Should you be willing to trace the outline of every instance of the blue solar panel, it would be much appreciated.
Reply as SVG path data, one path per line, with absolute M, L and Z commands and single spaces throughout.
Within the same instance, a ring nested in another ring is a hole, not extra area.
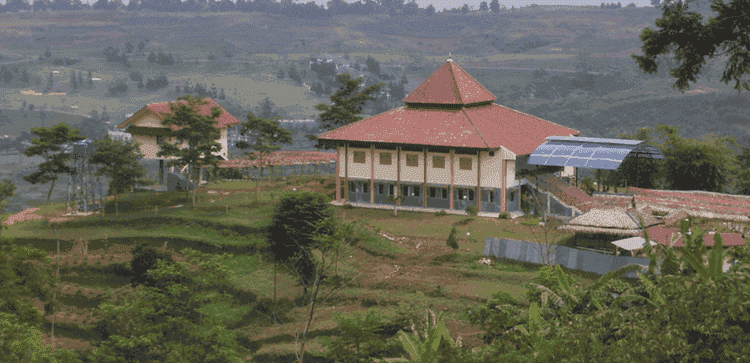
M 529 157 L 528 163 L 534 165 L 559 166 L 566 166 L 613 170 L 617 169 L 624 159 L 629 156 L 636 157 L 663 159 L 663 156 L 658 148 L 643 143 L 643 141 L 635 140 L 608 139 L 596 138 L 566 137 L 553 136 L 547 138 L 548 142 L 539 146 Z

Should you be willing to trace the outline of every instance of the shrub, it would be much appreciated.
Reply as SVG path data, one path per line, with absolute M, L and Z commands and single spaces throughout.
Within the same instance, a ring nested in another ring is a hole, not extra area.
M 508 212 L 501 212 L 498 217 L 498 219 L 510 219 L 510 213 Z
M 466 208 L 466 213 L 471 216 L 476 216 L 478 213 L 477 207 L 473 205 L 471 205 Z
M 454 250 L 459 248 L 457 241 L 456 235 L 457 233 L 455 226 L 453 226 L 451 231 L 447 240 L 446 245 L 454 249 Z
M 389 341 L 379 333 L 386 324 L 380 313 L 374 309 L 366 312 L 358 312 L 342 314 L 337 312 L 332 318 L 338 322 L 340 335 L 336 340 L 326 337 L 321 337 L 320 341 L 326 349 L 326 357 L 342 363 L 369 362 L 373 358 L 380 358 L 398 355 L 403 352 L 399 342 L 395 340 Z
M 132 273 L 131 284 L 134 286 L 141 284 L 152 287 L 156 286 L 157 282 L 146 274 L 148 271 L 157 268 L 157 261 L 162 260 L 171 263 L 173 262 L 171 255 L 157 251 L 153 247 L 148 247 L 146 243 L 139 244 L 133 252 L 133 258 L 131 262 L 131 269 Z
M 354 206 L 348 203 L 343 205 L 343 209 L 354 209 Z
M 362 308 L 363 307 L 364 307 L 368 308 L 373 306 L 377 306 L 378 304 L 377 300 L 376 300 L 372 298 L 366 298 L 361 301 Z
M 441 210 L 435 213 L 435 215 L 436 217 L 445 216 L 448 214 L 447 211 L 443 210 Z

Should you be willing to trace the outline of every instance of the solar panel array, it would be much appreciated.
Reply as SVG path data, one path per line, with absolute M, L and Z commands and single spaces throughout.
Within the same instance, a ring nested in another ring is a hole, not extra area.
M 656 158 L 660 159 L 664 157 L 657 148 L 642 143 L 644 141 L 633 140 L 552 136 L 547 138 L 548 142 L 538 147 L 530 156 L 528 163 L 536 165 L 577 167 L 610 170 L 616 170 L 629 154 L 636 157 Z

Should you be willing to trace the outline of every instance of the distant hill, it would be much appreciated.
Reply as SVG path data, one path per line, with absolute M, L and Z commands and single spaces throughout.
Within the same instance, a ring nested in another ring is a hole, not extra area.
M 51 127 L 62 122 L 75 126 L 87 118 L 82 116 L 63 113 L 52 111 L 42 111 L 14 110 L 2 109 L 0 112 L 0 136 L 7 135 L 14 137 L 18 136 L 23 132 L 30 132 L 31 128 L 44 127 Z

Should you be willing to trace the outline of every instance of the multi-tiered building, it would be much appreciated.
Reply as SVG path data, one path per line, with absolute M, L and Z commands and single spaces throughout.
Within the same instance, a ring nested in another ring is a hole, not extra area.
M 448 59 L 446 63 L 404 99 L 404 106 L 325 133 L 318 136 L 319 146 L 336 149 L 338 154 L 336 200 L 376 204 L 393 204 L 388 197 L 400 195 L 404 197 L 401 206 L 463 210 L 470 205 L 476 205 L 480 212 L 520 211 L 520 183 L 516 181 L 516 172 L 520 170 L 537 170 L 543 167 L 526 163 L 531 154 L 551 136 L 569 136 L 580 135 L 578 131 L 493 103 L 497 98 L 452 60 Z M 563 170 L 560 166 L 548 171 Z

